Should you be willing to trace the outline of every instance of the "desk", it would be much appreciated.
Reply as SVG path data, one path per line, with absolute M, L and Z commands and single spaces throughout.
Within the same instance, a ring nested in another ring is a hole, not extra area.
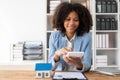
M 1 70 L 0 73 L 0 80 L 53 80 L 51 79 L 36 79 L 35 76 L 36 72 L 35 71 L 31 71 L 17 70 L 18 71 L 14 70 Z M 91 72 L 86 72 L 84 73 L 85 75 L 88 79 L 89 80 L 120 80 L 120 76 L 110 76 L 98 73 L 97 73 L 93 71 L 89 71 Z

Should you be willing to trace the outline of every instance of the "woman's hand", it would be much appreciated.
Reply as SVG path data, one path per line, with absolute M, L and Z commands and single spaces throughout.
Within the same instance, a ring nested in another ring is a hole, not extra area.
M 61 48 L 61 49 L 56 51 L 54 57 L 55 62 L 59 61 L 60 54 L 61 55 L 66 55 L 68 53 L 66 52 L 72 51 L 72 48 L 68 47 L 64 47 L 66 48 Z
M 81 62 L 82 58 L 83 57 L 74 57 L 70 56 L 72 57 L 68 57 L 65 55 L 63 55 L 63 58 L 65 62 L 71 65 L 75 65 L 77 68 L 82 69 L 83 65 Z

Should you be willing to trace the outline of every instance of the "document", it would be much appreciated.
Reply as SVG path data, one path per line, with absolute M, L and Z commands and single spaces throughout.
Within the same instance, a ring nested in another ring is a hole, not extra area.
M 76 72 L 55 72 L 53 78 L 53 80 L 87 80 L 87 79 L 82 72 L 78 71 Z

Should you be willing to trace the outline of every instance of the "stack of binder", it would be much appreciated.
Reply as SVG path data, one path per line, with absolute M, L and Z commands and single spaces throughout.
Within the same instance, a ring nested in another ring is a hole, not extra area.
M 96 12 L 99 13 L 117 13 L 117 4 L 116 0 L 96 0 Z
M 23 56 L 24 56 L 23 59 L 26 60 L 39 60 L 43 59 L 43 45 L 41 41 L 26 41 L 24 44 L 24 48 L 23 53 L 24 51 Z
M 104 17 L 104 19 L 101 15 L 100 19 L 98 16 L 96 19 L 96 30 L 117 30 L 117 20 L 116 22 L 115 18 L 110 17 L 112 16 Z

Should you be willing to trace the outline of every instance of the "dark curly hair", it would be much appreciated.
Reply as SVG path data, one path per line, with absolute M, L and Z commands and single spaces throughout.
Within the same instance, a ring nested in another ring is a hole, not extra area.
M 78 36 L 80 36 L 84 34 L 82 33 L 89 32 L 93 24 L 92 22 L 92 18 L 90 13 L 88 9 L 86 7 L 79 3 L 72 3 L 64 2 L 60 4 L 56 7 L 55 12 L 52 19 L 52 27 L 55 28 L 63 33 L 65 33 L 64 22 L 64 21 L 69 14 L 70 12 L 74 11 L 78 14 L 79 18 L 79 22 L 80 22 L 79 26 L 76 30 L 77 37 Z

